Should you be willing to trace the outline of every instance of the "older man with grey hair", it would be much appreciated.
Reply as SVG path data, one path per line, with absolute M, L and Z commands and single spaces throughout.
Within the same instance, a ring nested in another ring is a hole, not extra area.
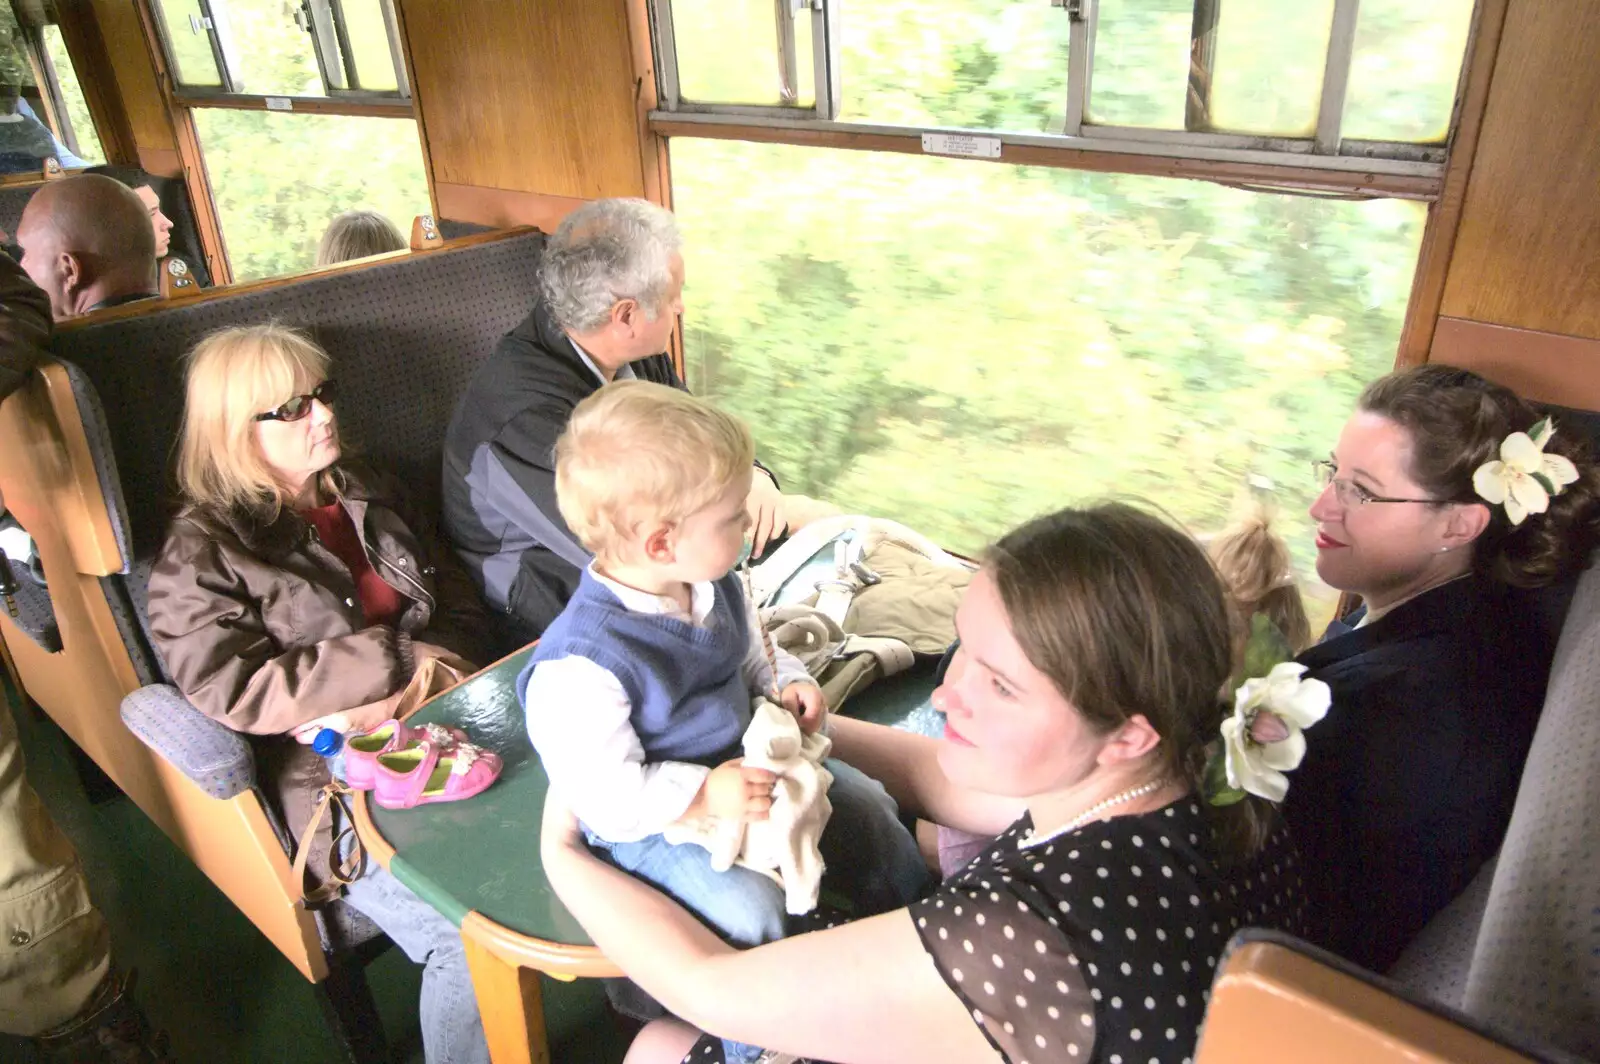
M 468 386 L 446 434 L 443 469 L 444 528 L 490 604 L 508 616 L 507 647 L 536 639 L 565 605 L 590 557 L 565 525 L 556 503 L 553 449 L 577 403 L 613 380 L 637 378 L 684 388 L 666 351 L 681 308 L 684 268 L 679 230 L 670 212 L 638 198 L 592 201 L 570 214 L 547 243 L 540 269 L 540 296 L 528 317 L 505 337 Z M 786 529 L 783 504 L 775 479 L 759 463 L 748 504 L 755 526 L 755 554 Z

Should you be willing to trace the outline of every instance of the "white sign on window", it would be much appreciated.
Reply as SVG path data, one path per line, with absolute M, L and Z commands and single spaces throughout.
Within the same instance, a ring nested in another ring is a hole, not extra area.
M 921 146 L 924 153 L 993 159 L 1001 157 L 1001 142 L 998 138 L 963 134 L 923 133 L 921 137 Z

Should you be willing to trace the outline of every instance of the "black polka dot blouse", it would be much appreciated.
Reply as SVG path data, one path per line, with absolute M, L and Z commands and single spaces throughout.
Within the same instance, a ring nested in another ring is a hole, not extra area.
M 1191 1064 L 1212 978 L 1227 940 L 1242 927 L 1265 927 L 1301 934 L 1303 902 L 1296 856 L 1281 827 L 1257 856 L 1242 866 L 1221 867 L 1201 807 L 1186 797 L 1154 812 L 1096 822 L 1056 837 L 1034 840 L 1027 814 L 909 913 L 933 962 L 991 1044 L 1009 1064 L 1038 1064 L 1079 1061 L 1106 1064 Z M 706 1036 L 684 1059 L 686 1064 L 721 1064 L 721 1042 Z

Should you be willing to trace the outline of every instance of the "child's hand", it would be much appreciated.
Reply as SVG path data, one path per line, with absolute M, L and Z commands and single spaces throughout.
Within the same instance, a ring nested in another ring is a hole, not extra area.
M 685 818 L 708 815 L 735 822 L 766 820 L 772 804 L 772 791 L 777 778 L 771 771 L 744 766 L 742 760 L 733 758 L 711 771 L 685 814 Z
M 826 698 L 818 685 L 810 682 L 802 681 L 788 684 L 780 693 L 781 704 L 797 717 L 803 733 L 813 734 L 821 727 L 827 712 Z

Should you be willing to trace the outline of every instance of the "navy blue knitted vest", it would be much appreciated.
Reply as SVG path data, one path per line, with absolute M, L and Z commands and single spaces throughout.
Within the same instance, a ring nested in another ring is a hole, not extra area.
M 633 613 L 586 569 L 568 606 L 546 630 L 517 683 L 518 694 L 525 692 L 530 671 L 540 662 L 575 655 L 587 658 L 616 675 L 633 706 L 630 720 L 650 761 L 670 760 L 708 763 L 736 748 L 751 720 L 751 698 L 741 671 L 751 639 L 740 578 L 731 573 L 715 582 L 715 604 L 704 628 L 670 617 Z

